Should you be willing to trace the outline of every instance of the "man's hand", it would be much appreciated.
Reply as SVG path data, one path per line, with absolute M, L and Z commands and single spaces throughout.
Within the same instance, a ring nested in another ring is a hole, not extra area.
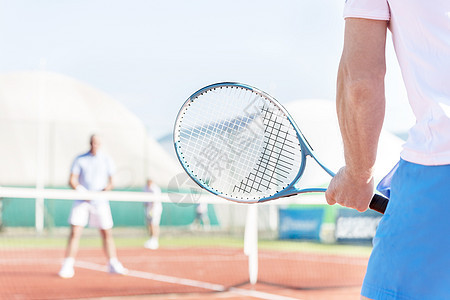
M 362 212 L 368 209 L 370 202 L 373 196 L 374 186 L 374 181 L 372 176 L 367 176 L 355 174 L 348 171 L 346 167 L 342 167 L 339 171 L 333 178 L 325 194 L 328 204 L 333 205 L 337 203 L 343 206 L 353 208 L 361 212 Z

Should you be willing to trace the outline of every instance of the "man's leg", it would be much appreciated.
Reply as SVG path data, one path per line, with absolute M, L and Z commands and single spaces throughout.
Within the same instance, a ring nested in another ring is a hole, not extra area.
M 119 274 L 124 275 L 128 273 L 128 270 L 121 264 L 117 258 L 116 248 L 112 234 L 112 229 L 100 229 L 101 237 L 102 235 L 103 247 L 104 251 L 109 263 L 108 264 L 108 269 L 109 273 L 115 274 Z
M 59 272 L 59 276 L 63 278 L 72 278 L 74 275 L 74 264 L 76 255 L 78 250 L 79 242 L 83 229 L 83 227 L 81 226 L 72 225 L 66 249 L 65 258 L 62 266 Z
M 147 225 L 150 237 L 150 239 L 145 242 L 144 247 L 148 249 L 155 250 L 159 248 L 159 225 L 157 224 L 156 223 L 154 219 L 152 220 Z
M 151 234 L 151 237 L 154 237 L 155 239 L 159 239 L 160 231 L 159 224 L 153 223 L 151 225 L 150 223 L 151 232 L 150 230 Z
M 66 250 L 65 257 L 67 258 L 72 257 L 70 258 L 75 258 L 78 251 L 79 243 L 80 238 L 83 230 L 83 226 L 72 225 L 71 228 L 71 233 L 70 233 L 68 242 Z
M 112 234 L 112 229 L 100 229 L 103 245 L 103 249 L 108 260 L 112 258 L 117 258 L 116 248 L 115 245 Z

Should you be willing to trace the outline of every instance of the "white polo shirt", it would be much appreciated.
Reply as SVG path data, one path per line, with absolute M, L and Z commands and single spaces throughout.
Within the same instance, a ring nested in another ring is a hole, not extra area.
M 83 186 L 88 190 L 93 191 L 101 191 L 107 186 L 109 177 L 114 174 L 115 168 L 113 162 L 107 154 L 99 150 L 95 156 L 88 152 L 77 157 L 74 161 L 71 169 L 71 173 L 79 176 L 79 183 Z
M 380 20 L 389 20 L 389 28 L 392 33 L 394 46 L 402 73 L 408 96 L 409 101 L 416 118 L 416 124 L 410 129 L 408 139 L 401 154 L 402 158 L 411 162 L 426 165 L 439 165 L 450 164 L 450 0 L 347 0 L 344 11 L 344 18 L 353 17 Z
M 149 202 L 145 202 L 147 209 L 152 209 L 160 213 L 162 212 L 162 205 L 161 201 L 156 200 L 156 201 Z M 159 186 L 154 183 L 153 182 L 150 186 L 146 186 L 144 190 L 146 192 L 151 193 L 155 195 L 160 196 L 161 194 L 161 190 Z

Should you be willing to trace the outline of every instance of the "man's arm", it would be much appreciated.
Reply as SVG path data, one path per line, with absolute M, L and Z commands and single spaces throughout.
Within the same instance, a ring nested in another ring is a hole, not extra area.
M 69 180 L 69 184 L 73 189 L 77 189 L 77 186 L 79 186 L 79 175 L 77 174 L 71 173 L 70 176 Z
M 109 191 L 113 189 L 113 180 L 112 176 L 109 176 L 108 178 L 108 182 L 106 187 L 102 190 L 105 191 Z
M 373 178 L 373 173 L 376 157 L 378 142 L 384 118 L 385 106 L 384 79 L 386 67 L 385 58 L 385 49 L 387 25 L 387 21 L 382 21 L 363 19 L 347 18 L 345 27 L 344 48 L 339 67 L 337 83 L 337 96 L 336 100 L 338 119 L 344 146 L 345 165 L 332 180 L 326 193 L 327 202 L 332 205 L 336 203 L 362 211 L 367 209 L 373 194 L 374 185 Z
M 70 173 L 69 182 L 70 187 L 74 189 L 75 190 L 86 190 L 80 183 L 78 180 L 80 176 L 79 174 Z

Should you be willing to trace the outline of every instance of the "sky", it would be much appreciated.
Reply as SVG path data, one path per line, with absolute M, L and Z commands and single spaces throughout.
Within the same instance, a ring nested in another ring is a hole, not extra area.
M 283 103 L 304 99 L 323 99 L 334 101 L 337 68 L 343 44 L 344 21 L 342 15 L 344 0 L 232 0 L 226 1 L 204 0 L 38 0 L 0 0 L 0 73 L 43 69 L 72 77 L 109 94 L 141 119 L 152 137 L 159 138 L 170 133 L 179 109 L 188 97 L 203 86 L 216 82 L 235 81 L 252 85 L 269 93 Z M 413 121 L 390 41 L 387 50 L 388 73 L 386 78 L 387 108 L 385 130 L 404 133 Z

